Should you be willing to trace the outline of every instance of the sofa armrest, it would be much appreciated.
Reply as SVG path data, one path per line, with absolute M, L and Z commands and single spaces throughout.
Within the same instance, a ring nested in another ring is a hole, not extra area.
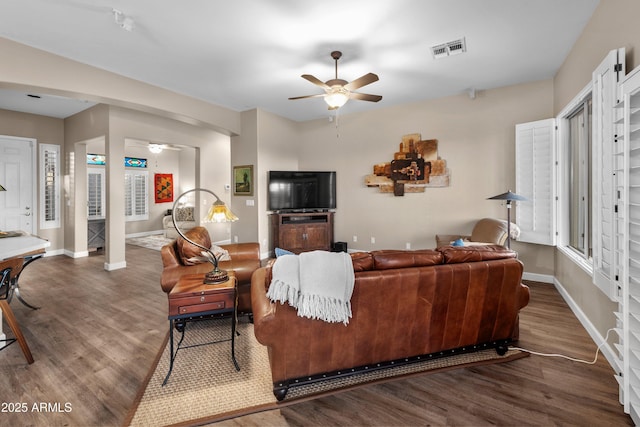
M 276 304 L 271 302 L 266 293 L 266 279 L 267 269 L 263 267 L 253 272 L 251 283 L 251 295 L 252 309 L 254 320 L 254 330 L 256 338 L 260 343 L 266 345 L 264 338 L 273 335 L 276 321 L 275 316 L 276 308 Z
M 260 260 L 260 248 L 259 243 L 255 242 L 248 242 L 246 243 L 237 243 L 220 245 L 223 249 L 227 250 L 232 261 L 251 260 Z

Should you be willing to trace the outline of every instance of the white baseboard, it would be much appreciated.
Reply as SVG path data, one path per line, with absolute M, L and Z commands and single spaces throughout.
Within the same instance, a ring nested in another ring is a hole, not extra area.
M 64 250 L 64 255 L 65 255 L 72 258 L 78 258 L 90 256 L 88 251 L 83 251 L 75 252 L 67 250 Z
M 524 272 L 522 278 L 523 280 L 527 280 L 545 283 L 553 284 L 555 279 L 554 276 L 550 275 L 545 275 L 541 274 Z
M 65 254 L 65 250 L 63 249 L 58 249 L 56 250 L 47 250 L 44 255 L 46 257 L 59 255 L 63 255 Z
M 104 269 L 108 271 L 112 271 L 114 270 L 126 268 L 126 261 L 121 261 L 123 262 L 115 263 L 104 263 Z

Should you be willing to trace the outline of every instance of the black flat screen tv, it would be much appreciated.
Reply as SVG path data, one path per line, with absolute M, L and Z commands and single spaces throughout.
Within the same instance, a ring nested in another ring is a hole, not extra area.
M 324 211 L 336 208 L 336 171 L 270 171 L 268 178 L 268 209 L 272 211 Z

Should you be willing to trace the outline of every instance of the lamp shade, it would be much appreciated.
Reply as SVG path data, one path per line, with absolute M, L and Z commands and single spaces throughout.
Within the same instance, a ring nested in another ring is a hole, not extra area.
M 514 193 L 509 190 L 507 192 L 488 198 L 488 200 L 499 200 L 518 201 L 524 201 L 529 200 L 524 197 Z
M 213 203 L 209 209 L 207 215 L 201 220 L 204 222 L 214 222 L 218 223 L 223 222 L 233 222 L 238 221 L 239 218 L 229 209 L 225 203 L 218 199 Z
M 178 234 L 186 241 L 202 250 L 202 254 L 207 260 L 213 264 L 213 270 L 205 274 L 203 283 L 208 284 L 214 284 L 224 282 L 228 280 L 228 274 L 225 270 L 221 270 L 218 265 L 218 259 L 211 249 L 204 246 L 188 238 L 182 231 L 176 218 L 176 208 L 180 199 L 187 194 L 194 192 L 205 192 L 214 196 L 216 200 L 210 208 L 207 214 L 202 220 L 202 222 L 230 222 L 237 221 L 238 217 L 225 205 L 215 193 L 210 190 L 202 188 L 196 188 L 187 191 L 178 196 L 174 202 L 172 213 L 172 222 Z

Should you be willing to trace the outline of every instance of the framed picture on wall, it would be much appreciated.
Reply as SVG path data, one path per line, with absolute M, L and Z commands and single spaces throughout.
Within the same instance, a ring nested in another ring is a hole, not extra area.
M 173 179 L 172 174 L 164 174 L 156 173 L 154 176 L 155 203 L 162 203 L 173 202 Z
M 254 184 L 253 179 L 253 165 L 244 165 L 242 166 L 234 166 L 233 171 L 233 175 L 234 195 L 247 196 L 253 196 L 253 188 Z

